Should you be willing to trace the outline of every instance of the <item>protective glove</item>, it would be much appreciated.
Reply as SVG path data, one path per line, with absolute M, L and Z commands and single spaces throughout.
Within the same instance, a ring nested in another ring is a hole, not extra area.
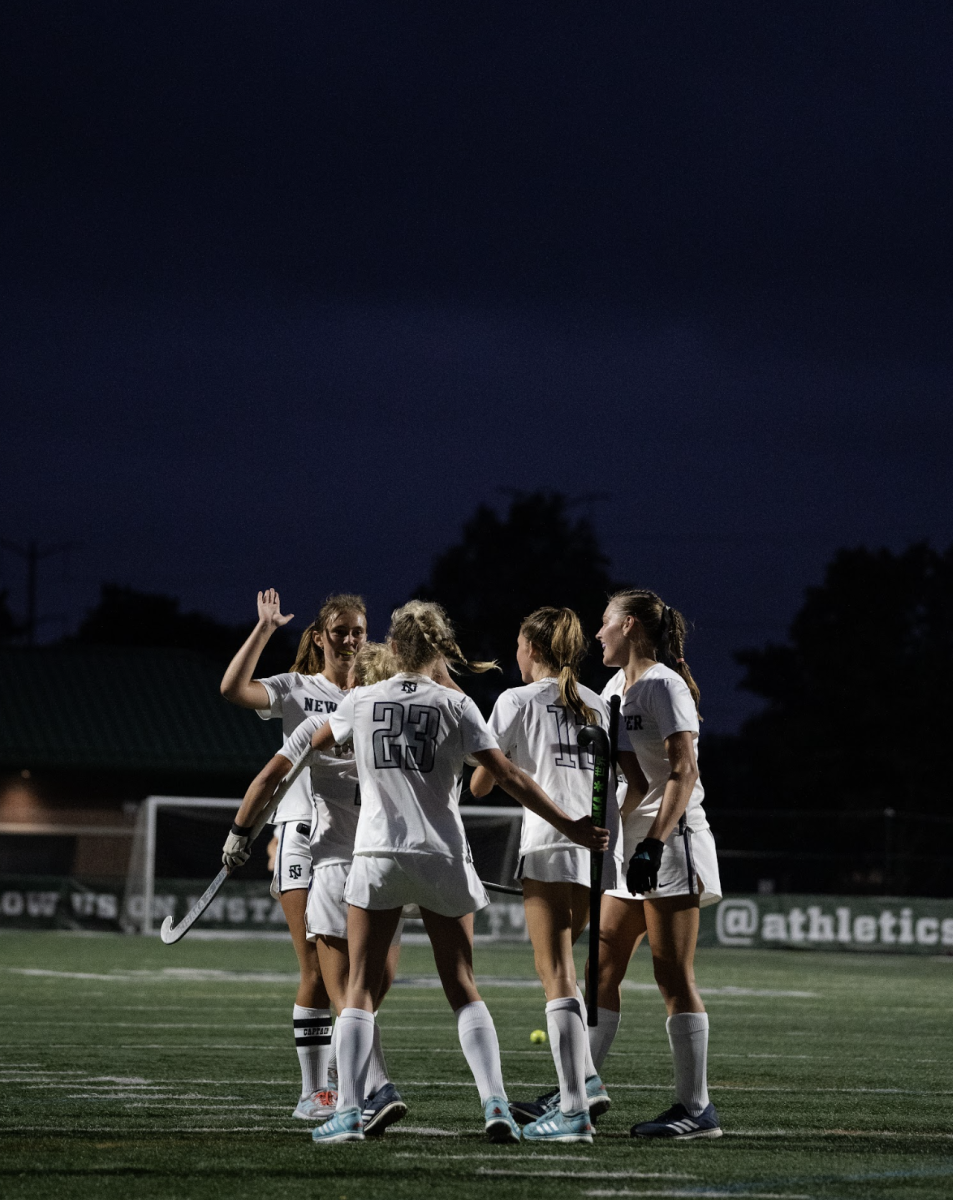
M 243 827 L 234 822 L 223 848 L 223 864 L 231 871 L 243 865 L 250 856 L 251 827 Z
M 658 873 L 664 849 L 664 842 L 653 838 L 647 838 L 638 843 L 628 865 L 626 876 L 626 885 L 631 894 L 644 893 L 655 889 L 658 884 Z

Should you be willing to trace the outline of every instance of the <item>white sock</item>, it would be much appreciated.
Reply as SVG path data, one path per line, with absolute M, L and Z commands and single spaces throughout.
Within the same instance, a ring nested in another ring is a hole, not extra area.
M 329 1081 L 333 1080 L 336 1085 L 337 1078 L 337 1053 L 338 1023 L 335 1019 L 332 1030 L 330 1053 L 328 1064 L 328 1075 Z
M 363 1108 L 367 1072 L 373 1045 L 375 1021 L 373 1013 L 358 1008 L 344 1008 L 338 1018 L 338 1065 L 339 1081 L 337 1110 L 352 1107 Z
M 620 1023 L 621 1013 L 599 1007 L 598 1012 L 598 1024 L 594 1027 L 588 1027 L 588 1038 L 592 1057 L 597 1069 L 597 1073 L 601 1073 L 601 1069 L 615 1038 Z
M 588 1104 L 585 1087 L 585 1045 L 587 1041 L 577 997 L 555 999 L 546 1004 L 547 1027 L 560 1086 L 560 1108 L 565 1113 L 588 1112 Z
M 588 1033 L 588 1021 L 586 1001 L 582 989 L 577 983 L 576 993 L 579 1003 L 584 1030 L 586 1037 L 584 1042 L 585 1056 L 585 1078 L 588 1079 L 598 1074 L 591 1049 Z
M 709 1021 L 707 1013 L 681 1013 L 667 1018 L 666 1027 L 674 1060 L 676 1100 L 683 1105 L 690 1115 L 696 1116 L 704 1110 L 709 1103 L 707 1084 L 707 1053 L 709 1033 Z
M 456 1011 L 459 1041 L 478 1088 L 481 1103 L 492 1097 L 507 1098 L 503 1082 L 499 1042 L 492 1017 L 485 1003 L 478 1000 L 465 1005 Z
M 293 1010 L 293 1026 L 297 1053 L 301 1071 L 301 1098 L 305 1099 L 327 1087 L 327 1072 L 331 1038 L 331 1010 L 305 1007 L 295 1004 Z
M 370 1097 L 383 1086 L 390 1082 L 384 1057 L 382 1051 L 380 1029 L 376 1021 L 377 1012 L 375 1012 L 374 1036 L 366 1082 L 366 1097 Z

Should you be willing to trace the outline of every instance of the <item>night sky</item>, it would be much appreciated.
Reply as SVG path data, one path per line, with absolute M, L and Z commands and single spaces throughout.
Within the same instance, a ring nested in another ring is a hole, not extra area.
M 329 590 L 364 591 L 376 637 L 481 501 L 505 507 L 510 489 L 565 491 L 594 522 L 618 579 L 654 588 L 696 623 L 688 657 L 705 694 L 706 729 L 731 730 L 756 704 L 737 690 L 732 650 L 778 638 L 838 546 L 953 542 L 950 490 L 953 4 L 938 2 L 685 0 L 653 3 L 422 3 L 7 0 L 0 18 L 0 91 L 3 99 L 0 537 L 76 544 L 41 570 L 42 639 L 73 629 L 105 580 L 180 597 L 184 608 L 251 625 L 257 589 L 276 585 L 301 628 Z M 0 552 L 0 586 L 23 611 L 23 563 Z

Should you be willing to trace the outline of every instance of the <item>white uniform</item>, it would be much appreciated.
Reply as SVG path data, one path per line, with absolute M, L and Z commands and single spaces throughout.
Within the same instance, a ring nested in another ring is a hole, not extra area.
M 691 732 L 697 759 L 699 723 L 694 701 L 687 685 L 680 674 L 657 662 L 624 695 L 620 717 L 619 748 L 635 751 L 648 783 L 648 791 L 637 809 L 625 819 L 623 834 L 623 858 L 627 864 L 637 844 L 645 838 L 659 810 L 671 767 L 665 748 L 665 739 L 677 732 Z M 688 894 L 699 894 L 701 907 L 721 899 L 721 887 L 714 841 L 703 807 L 704 792 L 699 778 L 695 784 L 686 812 L 666 841 L 659 873 L 659 884 L 648 898 L 659 898 Z M 623 888 L 612 893 L 623 898 L 634 898 Z M 617 683 L 615 677 L 606 688 Z
M 309 872 L 310 886 L 306 914 L 307 933 L 311 941 L 319 935 L 346 938 L 347 906 L 342 898 L 351 861 L 360 808 L 360 794 L 353 750 L 337 747 L 330 753 L 310 749 L 311 736 L 328 721 L 329 713 L 307 716 L 284 742 L 281 753 L 295 764 L 303 758 L 309 770 L 313 808 L 309 823 Z
M 556 678 L 546 678 L 527 685 L 505 691 L 496 702 L 489 721 L 489 729 L 508 758 L 532 777 L 559 807 L 574 819 L 592 814 L 593 756 L 591 750 L 578 747 L 577 734 L 586 722 L 563 706 Z M 521 836 L 519 877 L 549 882 L 569 882 L 590 886 L 590 852 L 572 842 L 545 819 L 524 809 Z M 610 831 L 610 844 L 603 861 L 603 889 L 615 888 L 621 883 L 620 819 L 614 795 L 608 799 L 605 827 Z M 597 713 L 599 723 L 606 729 L 609 720 L 605 703 L 587 687 L 578 687 L 582 701 Z
M 449 917 L 459 917 L 490 903 L 474 869 L 459 810 L 463 757 L 497 746 L 473 700 L 460 693 L 443 687 L 425 675 L 401 673 L 375 685 L 354 689 L 329 720 L 338 744 L 353 739 L 361 790 L 361 804 L 352 866 L 344 895 L 348 903 L 366 909 L 389 909 L 413 903 Z
M 309 887 L 311 865 L 310 835 L 297 829 L 301 823 L 310 827 L 313 809 L 311 784 L 307 772 L 303 771 L 282 800 L 273 818 L 279 842 L 273 890 L 278 892 Z M 257 680 L 265 687 L 270 702 L 268 707 L 256 710 L 262 720 L 281 718 L 283 736 L 286 740 L 306 718 L 312 715 L 326 715 L 335 709 L 347 693 L 322 675 L 307 675 L 296 673 L 285 673 Z

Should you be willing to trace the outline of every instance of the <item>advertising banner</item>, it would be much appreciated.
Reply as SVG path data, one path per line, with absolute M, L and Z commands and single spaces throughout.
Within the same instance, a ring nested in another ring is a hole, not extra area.
M 699 944 L 706 947 L 877 952 L 915 954 L 953 954 L 953 901 L 914 898 L 789 895 L 733 895 L 702 911 Z M 142 895 L 126 896 L 123 882 L 53 877 L 0 876 L 0 929 L 67 929 L 136 932 L 142 928 Z M 196 930 L 281 933 L 286 927 L 281 905 L 269 895 L 269 881 L 229 880 L 196 925 Z M 523 904 L 515 898 L 495 901 L 475 916 L 475 935 L 482 941 L 527 941 Z M 208 880 L 156 880 L 151 922 L 155 931 L 167 915 L 180 921 L 203 892 Z M 421 921 L 407 921 L 407 933 L 423 933 Z

